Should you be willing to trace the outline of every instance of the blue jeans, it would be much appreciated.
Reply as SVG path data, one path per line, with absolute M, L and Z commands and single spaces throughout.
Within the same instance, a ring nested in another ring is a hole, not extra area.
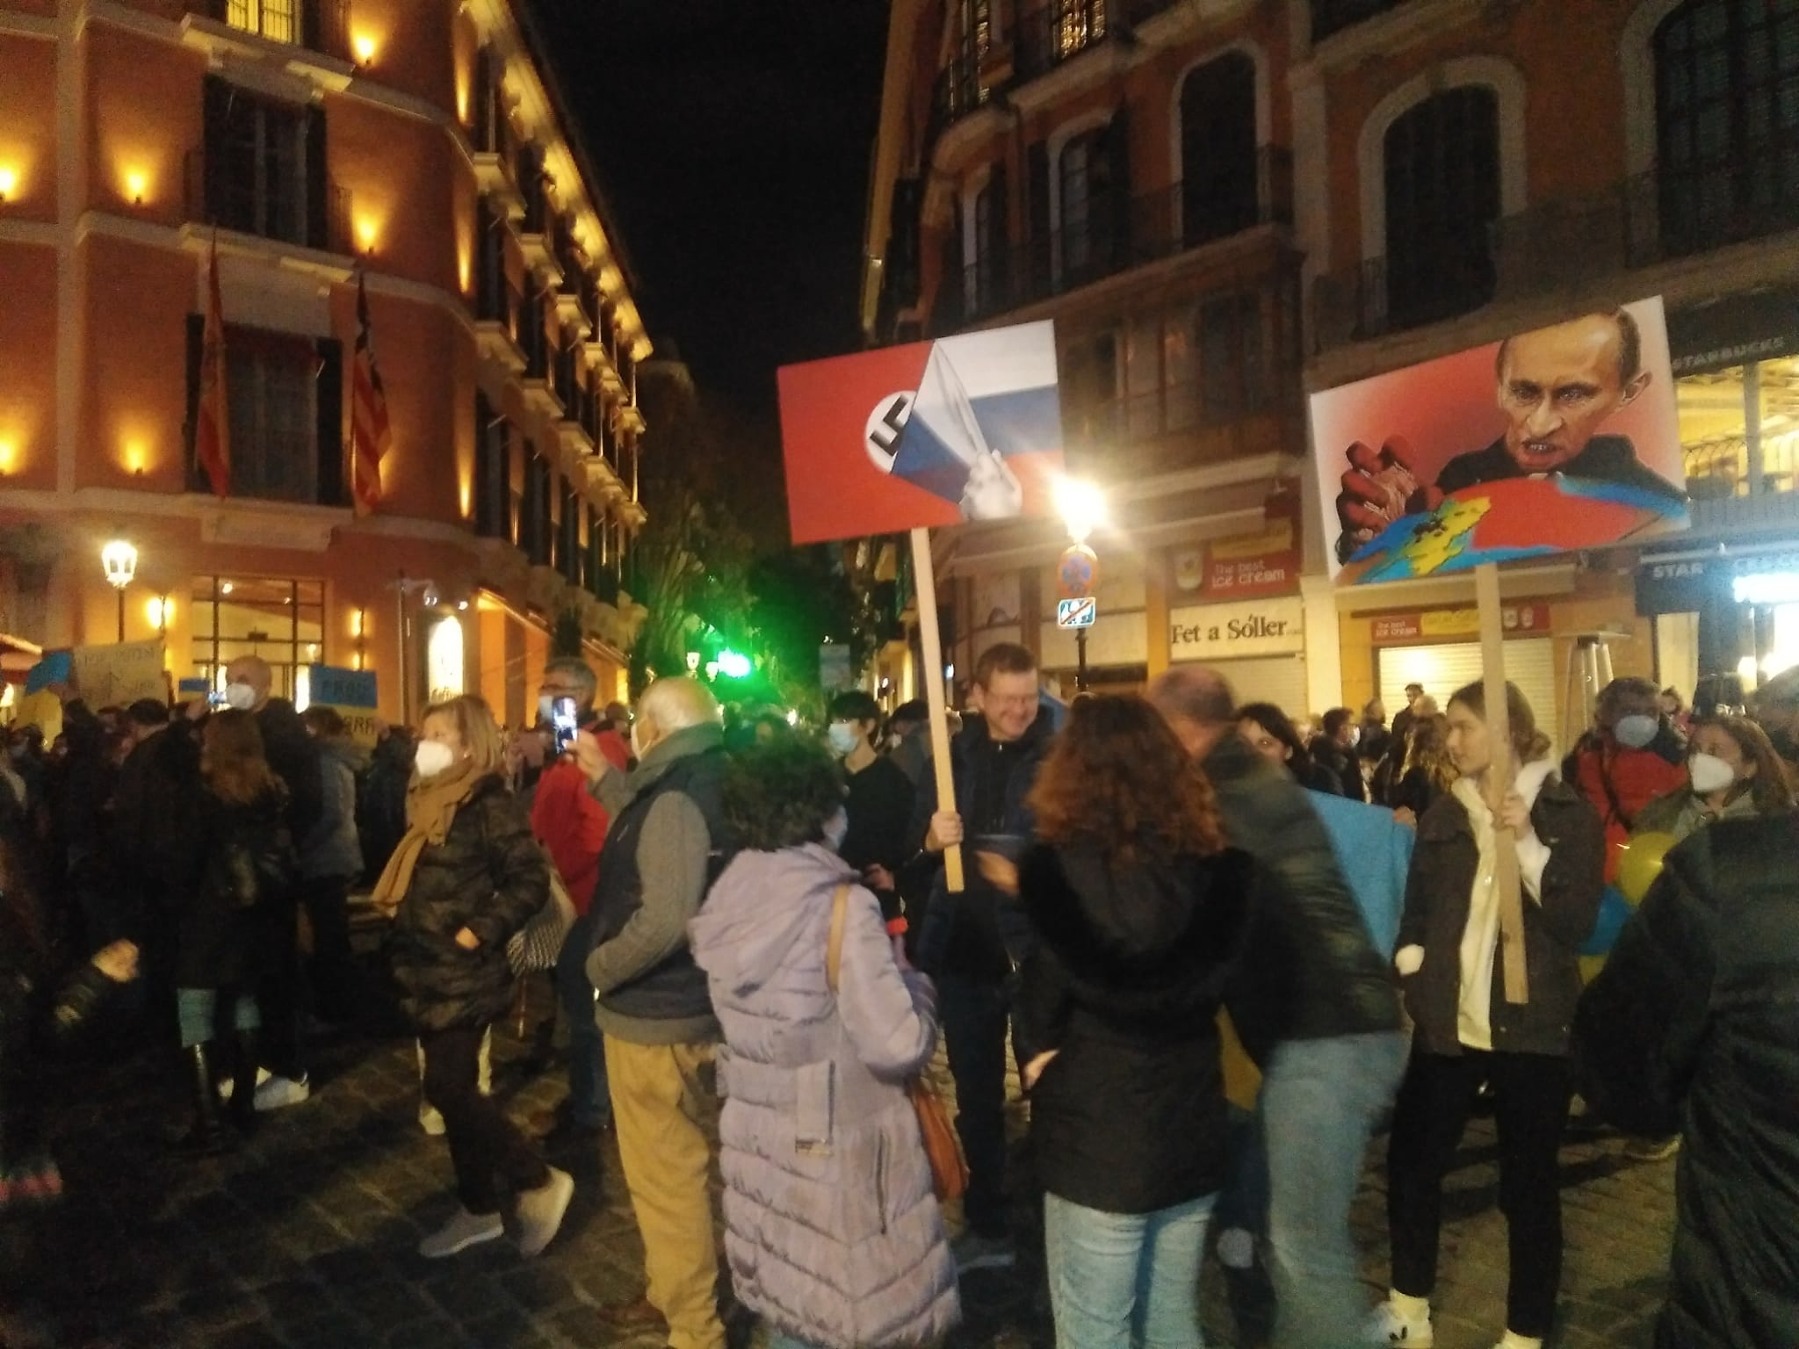
M 1149 1214 L 1113 1214 L 1079 1206 L 1052 1194 L 1045 1197 L 1046 1262 L 1059 1349 L 1205 1349 L 1199 1321 L 1199 1277 L 1208 1222 L 1215 1196 L 1206 1196 Z
M 1370 1303 L 1359 1278 L 1349 1219 L 1370 1135 L 1394 1097 L 1405 1066 L 1405 1041 L 1399 1031 L 1284 1042 L 1277 1047 L 1265 1075 L 1260 1100 L 1270 1184 L 1268 1239 L 1276 1301 L 1276 1345 L 1281 1349 L 1361 1349 Z
M 939 1016 L 956 1095 L 956 1127 L 969 1170 L 969 1182 L 963 1209 L 970 1228 L 983 1237 L 1003 1237 L 1009 1232 L 1005 1195 L 1006 1146 L 1004 1117 L 1008 1018 L 1004 986 L 947 975 L 939 981 Z
M 585 961 L 593 946 L 592 913 L 577 916 L 565 938 L 553 976 L 568 1030 L 569 1090 L 566 1108 L 569 1119 L 582 1128 L 599 1128 L 611 1118 L 611 1104 L 606 1079 L 602 1038 L 595 1019 L 595 990 L 585 971 Z
M 214 1040 L 218 990 L 211 988 L 179 988 L 177 992 L 177 1009 L 181 1046 L 185 1049 Z M 257 1000 L 248 993 L 239 992 L 234 995 L 232 1007 L 232 1028 L 240 1033 L 260 1029 L 261 1019 Z

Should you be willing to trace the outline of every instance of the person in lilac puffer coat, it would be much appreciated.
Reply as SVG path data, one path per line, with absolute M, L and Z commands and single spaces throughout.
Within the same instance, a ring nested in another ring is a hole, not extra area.
M 899 940 L 887 934 L 876 899 L 832 849 L 847 825 L 836 767 L 821 746 L 791 740 L 748 749 L 733 764 L 726 786 L 726 811 L 741 847 L 689 925 L 692 955 L 704 971 L 726 1042 L 718 1054 L 726 1247 L 737 1297 L 770 1324 L 775 1348 L 879 1349 L 935 1344 L 960 1320 L 956 1274 L 906 1081 L 930 1061 L 937 1038 L 935 994 L 930 981 L 907 966 Z M 827 986 L 826 958 L 835 892 L 849 886 L 837 994 Z

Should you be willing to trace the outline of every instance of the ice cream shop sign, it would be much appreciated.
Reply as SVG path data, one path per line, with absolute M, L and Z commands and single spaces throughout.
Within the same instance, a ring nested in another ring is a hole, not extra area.
M 1170 660 L 1175 661 L 1219 660 L 1245 657 L 1297 654 L 1303 649 L 1303 607 L 1299 597 L 1291 596 L 1226 604 L 1195 606 L 1173 610 L 1170 615 Z

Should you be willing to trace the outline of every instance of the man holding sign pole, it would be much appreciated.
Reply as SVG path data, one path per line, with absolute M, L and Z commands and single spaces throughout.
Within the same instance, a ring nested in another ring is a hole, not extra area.
M 1007 983 L 1032 937 L 1022 909 L 970 868 L 965 891 L 951 894 L 940 871 L 935 878 L 919 944 L 920 965 L 938 981 L 942 1026 L 957 1099 L 957 1127 L 971 1175 L 964 1206 L 969 1228 L 955 1245 L 959 1270 L 1008 1267 L 1015 1262 L 1005 1209 L 1005 1063 L 1008 1023 Z M 939 809 L 934 782 L 926 778 L 914 814 L 914 835 L 933 864 L 948 847 L 963 843 L 976 854 L 997 853 L 1015 862 L 1033 837 L 1033 820 L 1025 801 L 1053 732 L 1040 716 L 1036 660 L 1024 647 L 1002 642 L 982 652 L 974 671 L 973 698 L 980 712 L 951 746 L 956 808 Z

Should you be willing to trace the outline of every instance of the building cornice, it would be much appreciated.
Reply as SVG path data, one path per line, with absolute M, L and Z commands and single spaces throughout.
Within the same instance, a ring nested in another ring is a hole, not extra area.
M 8 9 L 0 9 L 0 35 L 11 37 L 36 38 L 54 41 L 57 35 L 56 21 L 53 17 L 29 14 Z

